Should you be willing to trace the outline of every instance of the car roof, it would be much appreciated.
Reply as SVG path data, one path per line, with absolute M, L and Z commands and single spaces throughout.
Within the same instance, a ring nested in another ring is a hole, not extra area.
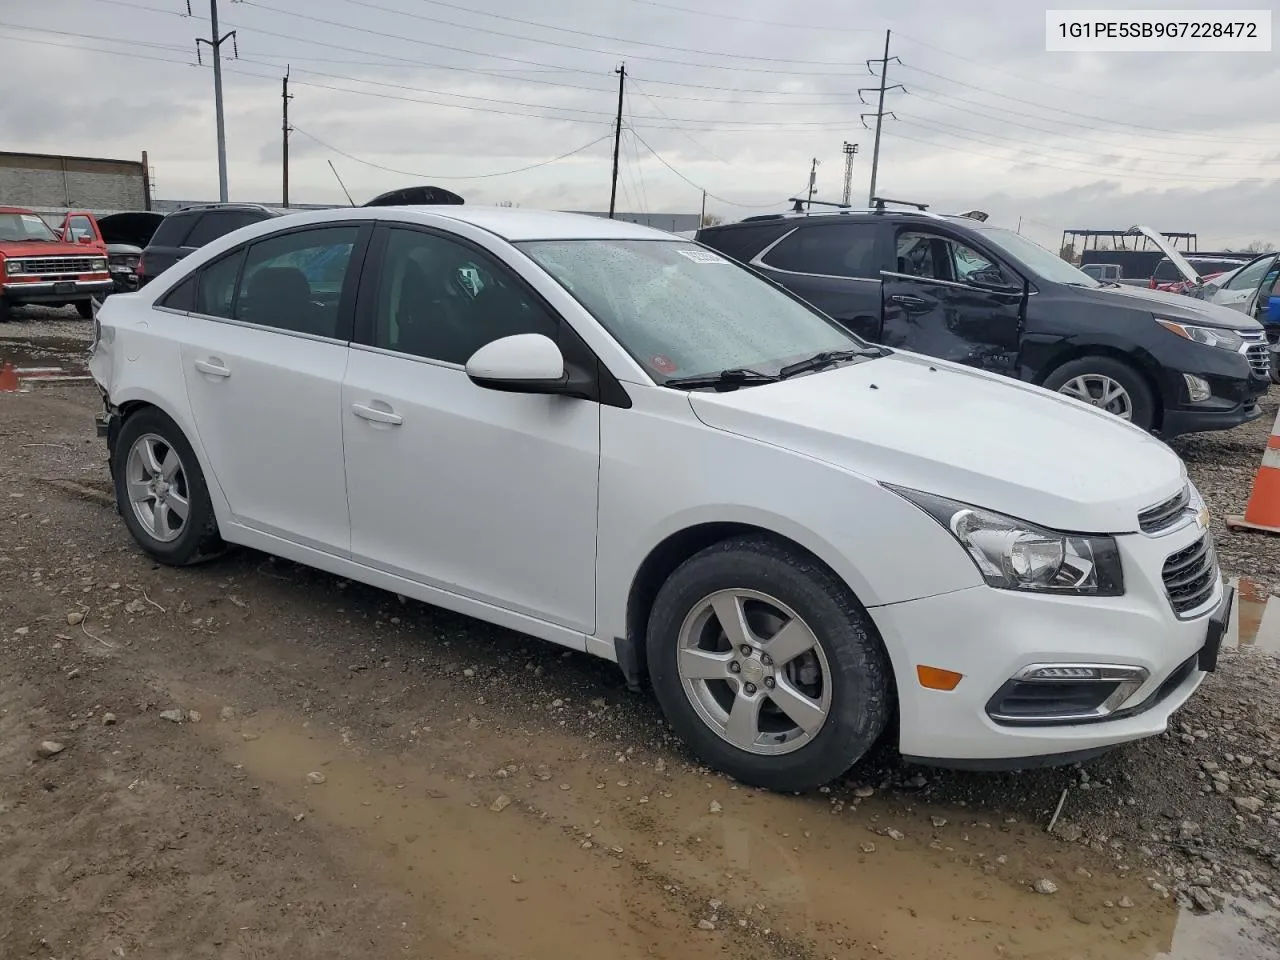
M 421 205 L 415 206 L 341 207 L 322 210 L 289 213 L 258 234 L 289 227 L 343 220 L 369 219 L 439 225 L 442 219 L 473 225 L 509 241 L 587 239 L 680 240 L 675 235 L 658 229 L 623 221 L 588 215 L 516 208 L 449 205 Z
M 725 223 L 703 228 L 707 233 L 762 225 L 769 222 L 782 223 L 832 223 L 847 221 L 851 218 L 861 219 L 884 218 L 913 221 L 945 221 L 957 226 L 980 227 L 984 225 L 983 221 L 957 214 L 945 214 L 915 209 L 848 208 L 839 211 L 814 213 L 793 211 L 782 213 L 755 215 L 736 222 Z
M 6 206 L 0 206 L 0 213 L 19 214 L 33 214 L 32 210 L 25 208 Z

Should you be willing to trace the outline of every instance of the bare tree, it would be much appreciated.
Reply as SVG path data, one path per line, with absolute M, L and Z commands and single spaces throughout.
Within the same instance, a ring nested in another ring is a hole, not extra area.
M 707 213 L 702 218 L 701 226 L 708 227 L 718 225 L 724 222 L 724 218 L 713 213 Z

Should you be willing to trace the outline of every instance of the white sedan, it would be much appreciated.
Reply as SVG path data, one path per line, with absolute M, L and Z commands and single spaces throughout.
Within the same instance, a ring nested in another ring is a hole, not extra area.
M 97 316 L 91 371 L 100 387 L 119 512 L 140 547 L 165 564 L 189 564 L 238 543 L 616 661 L 634 686 L 648 678 L 669 721 L 699 757 L 743 781 L 782 790 L 808 790 L 846 771 L 884 734 L 917 762 L 1004 768 L 1072 760 L 1160 731 L 1213 667 L 1231 597 L 1218 572 L 1203 505 L 1176 455 L 1141 430 L 1077 401 L 969 368 L 871 345 L 754 273 L 698 245 L 649 228 L 587 216 L 456 207 L 342 209 L 286 216 L 246 227 L 200 249 L 135 293 L 112 297 Z

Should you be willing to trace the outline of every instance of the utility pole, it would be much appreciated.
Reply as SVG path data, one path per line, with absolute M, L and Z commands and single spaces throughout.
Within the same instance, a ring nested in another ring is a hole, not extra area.
M 702 202 L 699 228 L 706 226 L 706 204 L 707 194 L 705 188 L 702 192 Z
M 291 130 L 288 119 L 288 105 L 292 97 L 288 91 L 290 68 L 288 64 L 282 82 L 282 206 L 287 209 L 289 205 L 289 137 Z
M 812 201 L 816 193 L 816 170 L 819 163 L 818 159 L 813 157 L 811 165 L 811 170 L 809 178 L 808 199 L 807 209 L 811 211 Z
M 226 159 L 225 131 L 221 71 L 221 45 L 229 39 L 232 41 L 235 54 L 238 60 L 238 50 L 235 38 L 237 31 L 233 30 L 224 35 L 219 35 L 217 0 L 210 0 L 211 39 L 197 38 L 196 42 L 198 62 L 200 59 L 200 44 L 205 44 L 211 47 L 213 55 L 213 63 L 219 180 L 219 189 L 220 201 L 224 203 L 228 201 L 228 189 Z M 191 15 L 190 0 L 187 1 L 187 13 Z
M 845 141 L 842 148 L 845 158 L 845 162 L 842 203 L 849 207 L 851 199 L 851 189 L 854 158 L 858 151 L 858 144 Z
M 891 30 L 886 30 L 884 53 L 883 58 L 866 61 L 869 71 L 872 63 L 881 63 L 880 84 L 878 88 L 878 106 L 875 115 L 876 120 L 868 206 L 872 206 L 875 198 L 883 119 L 886 113 L 884 106 L 886 91 L 893 89 L 904 89 L 902 84 L 887 85 L 887 68 L 891 59 L 901 63 L 899 58 L 889 56 Z M 865 118 L 874 114 L 860 114 L 864 126 L 866 126 Z M 863 92 L 874 88 L 863 88 L 858 91 L 860 98 Z M 896 120 L 896 115 L 890 111 L 889 115 Z
M 625 62 L 615 71 L 619 76 L 618 96 L 613 157 L 611 189 L 609 209 L 609 218 L 613 220 L 615 212 L 619 166 L 620 145 L 626 71 Z

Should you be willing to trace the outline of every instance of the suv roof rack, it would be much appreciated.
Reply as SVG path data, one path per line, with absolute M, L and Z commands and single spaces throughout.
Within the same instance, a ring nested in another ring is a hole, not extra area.
M 921 212 L 926 212 L 928 208 L 928 204 L 917 202 L 878 197 L 873 196 L 870 201 L 872 205 L 878 213 L 884 213 L 886 204 L 895 204 L 901 206 L 906 206 L 914 208 Z
M 229 202 L 212 202 L 181 207 L 171 212 L 185 212 L 203 210 L 229 208 L 250 209 L 273 213 L 273 209 L 265 205 L 251 202 Z
M 806 213 L 812 204 L 817 204 L 823 206 L 835 207 L 844 210 L 851 209 L 851 204 L 792 197 L 787 200 L 796 205 L 792 207 L 791 213 Z

